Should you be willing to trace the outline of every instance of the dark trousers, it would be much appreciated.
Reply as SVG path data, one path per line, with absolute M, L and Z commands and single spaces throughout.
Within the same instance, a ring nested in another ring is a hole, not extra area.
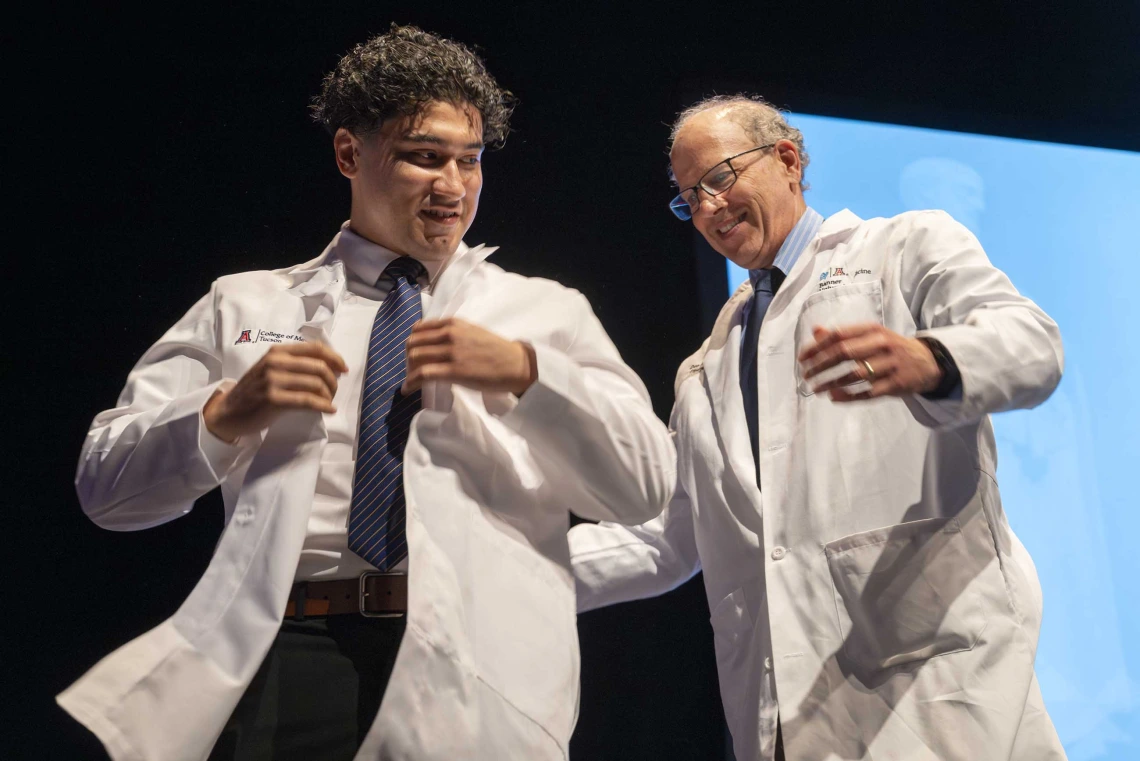
M 208 760 L 213 761 L 350 761 L 357 751 L 378 710 L 393 667 L 405 625 L 405 617 L 381 619 L 367 618 L 357 615 L 338 615 L 301 621 L 285 620 L 266 658 L 226 724 Z

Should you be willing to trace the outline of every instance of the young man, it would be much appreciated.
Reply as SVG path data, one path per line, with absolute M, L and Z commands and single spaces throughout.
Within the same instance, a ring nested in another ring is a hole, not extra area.
M 1039 694 L 1033 665 L 1041 617 L 1041 591 L 1032 562 L 1005 519 L 995 478 L 996 456 L 989 413 L 1037 405 L 1049 397 L 1062 375 L 1062 349 L 1057 325 L 992 265 L 971 233 L 943 212 L 911 212 L 889 219 L 861 220 L 846 209 L 825 220 L 804 202 L 804 137 L 775 108 L 755 98 L 713 97 L 682 112 L 674 126 L 670 162 L 680 193 L 671 205 L 678 217 L 692 222 L 715 250 L 750 272 L 750 278 L 725 305 L 707 342 L 679 368 L 672 421 L 680 464 L 677 496 L 660 518 L 638 527 L 580 525 L 570 531 L 580 610 L 665 592 L 704 569 L 724 708 L 738 761 L 864 759 L 1036 761 L 1065 758 Z
M 675 476 L 673 444 L 650 408 L 644 387 L 621 359 L 581 295 L 549 281 L 514 276 L 484 261 L 493 249 L 462 244 L 479 204 L 482 150 L 505 140 L 512 101 L 467 48 L 411 27 L 396 27 L 349 52 L 325 81 L 313 112 L 332 135 L 336 162 L 352 189 L 351 216 L 320 257 L 296 267 L 226 276 L 139 360 L 116 407 L 97 416 L 82 451 L 76 483 L 84 511 L 98 524 L 117 531 L 148 528 L 187 513 L 199 496 L 221 485 L 227 525 L 205 576 L 172 618 L 107 657 L 58 698 L 62 706 L 99 736 L 114 759 L 348 759 L 565 758 L 577 708 L 578 664 L 573 587 L 566 537 L 569 512 L 635 524 L 657 515 L 670 497 Z

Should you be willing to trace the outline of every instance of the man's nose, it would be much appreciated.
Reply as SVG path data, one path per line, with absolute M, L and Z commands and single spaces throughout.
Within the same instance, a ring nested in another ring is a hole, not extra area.
M 433 184 L 433 191 L 439 195 L 458 200 L 466 196 L 465 188 L 457 162 L 449 161 L 444 166 Z

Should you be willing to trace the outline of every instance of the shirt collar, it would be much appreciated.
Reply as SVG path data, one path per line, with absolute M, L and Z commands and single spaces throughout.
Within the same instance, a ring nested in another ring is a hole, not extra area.
M 401 255 L 363 237 L 351 229 L 347 220 L 342 226 L 335 247 L 335 253 L 344 263 L 349 277 L 370 286 L 375 285 L 388 265 Z M 449 260 L 456 258 L 454 253 L 447 261 L 421 261 L 427 273 L 426 281 L 420 284 L 425 285 L 433 281 Z M 462 242 L 456 254 L 464 248 Z
M 812 208 L 808 206 L 784 241 L 773 261 L 772 267 L 779 269 L 785 276 L 789 273 L 802 253 L 807 247 L 818 232 L 823 222 L 823 217 Z M 769 279 L 771 272 L 767 269 L 749 270 L 749 276 L 754 289 L 760 284 Z

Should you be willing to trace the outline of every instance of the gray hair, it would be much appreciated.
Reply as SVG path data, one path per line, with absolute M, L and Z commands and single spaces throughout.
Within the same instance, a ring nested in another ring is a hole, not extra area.
M 801 190 L 806 191 L 810 187 L 804 179 L 810 158 L 805 148 L 802 132 L 787 122 L 785 113 L 757 95 L 742 93 L 733 95 L 717 95 L 705 98 L 680 112 L 672 125 L 669 142 L 671 148 L 680 130 L 687 121 L 697 114 L 714 109 L 726 109 L 731 120 L 741 126 L 758 145 L 764 145 L 786 138 L 795 144 L 801 163 Z

